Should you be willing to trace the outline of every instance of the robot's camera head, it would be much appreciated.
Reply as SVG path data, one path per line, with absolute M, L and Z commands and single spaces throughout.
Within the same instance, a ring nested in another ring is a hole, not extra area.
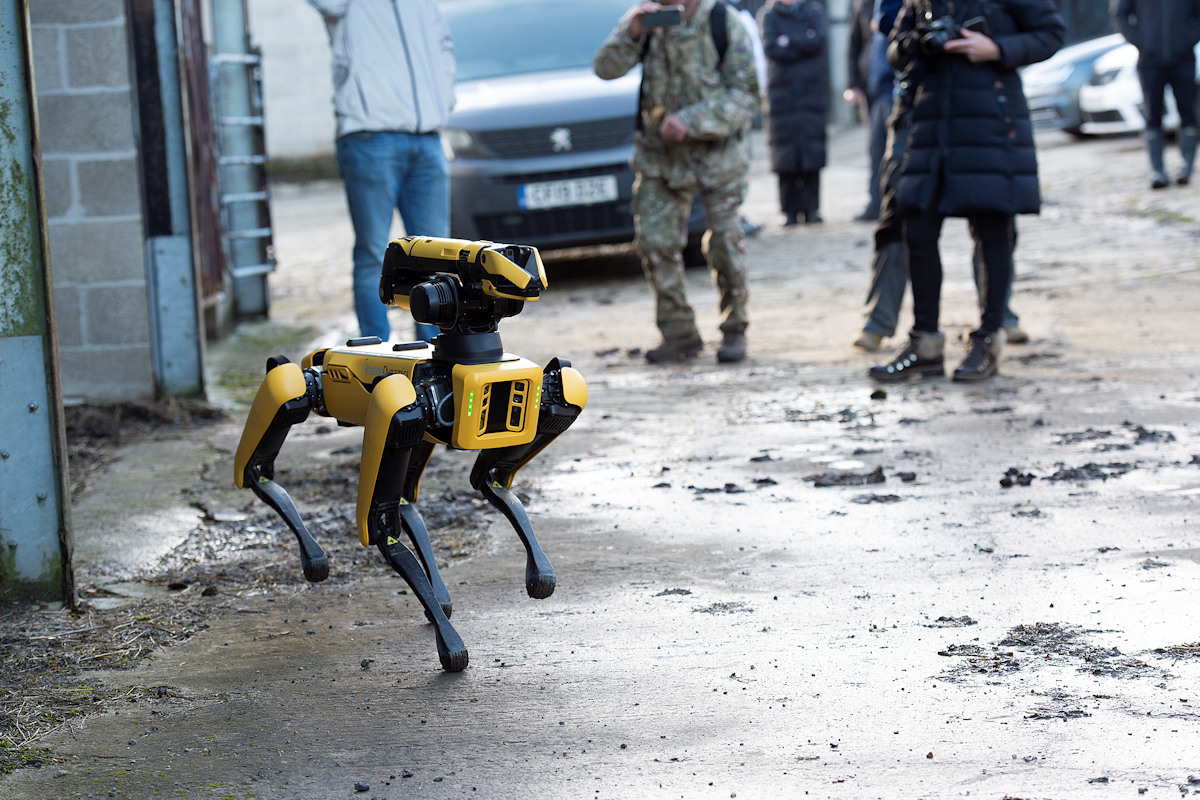
M 422 291 L 433 308 L 449 301 L 450 287 L 440 275 L 456 278 L 458 302 L 463 311 L 504 311 L 496 319 L 515 314 L 513 300 L 517 308 L 526 301 L 536 300 L 547 284 L 545 272 L 538 250 L 529 246 L 422 237 L 403 237 L 390 242 L 385 254 L 380 285 L 380 297 L 384 304 L 409 308 L 414 287 L 427 282 L 435 284 Z
M 536 300 L 547 284 L 545 270 L 538 251 L 534 247 L 477 241 L 404 236 L 389 243 L 382 266 L 380 298 L 387 305 L 409 309 L 416 321 L 437 326 L 452 337 L 469 337 L 496 333 L 498 320 L 520 314 L 525 302 Z M 439 335 L 439 340 L 449 349 L 449 339 Z M 489 349 L 498 347 L 497 340 Z

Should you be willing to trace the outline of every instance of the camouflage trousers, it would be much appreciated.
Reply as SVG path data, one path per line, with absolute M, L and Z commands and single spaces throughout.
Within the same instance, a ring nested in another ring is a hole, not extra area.
M 687 300 L 682 253 L 687 241 L 687 221 L 693 201 L 692 193 L 672 190 L 662 179 L 639 175 L 633 188 L 632 208 L 635 221 L 636 241 L 644 272 L 656 295 L 656 323 L 664 338 L 670 339 L 690 336 L 696 329 L 694 310 Z M 746 180 L 740 179 L 715 190 L 698 193 L 705 208 L 708 229 L 704 236 L 702 248 L 719 296 L 720 328 L 721 332 L 743 332 L 748 324 L 747 306 L 748 296 L 745 266 L 745 250 L 739 212 L 747 190 Z

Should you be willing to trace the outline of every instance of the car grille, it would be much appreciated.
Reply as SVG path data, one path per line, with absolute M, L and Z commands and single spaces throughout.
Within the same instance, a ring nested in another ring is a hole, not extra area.
M 493 241 L 530 243 L 547 241 L 560 243 L 564 234 L 579 241 L 598 241 L 602 238 L 616 239 L 621 238 L 632 239 L 633 223 L 627 200 L 620 202 L 568 207 L 529 212 L 479 215 L 475 218 L 480 237 Z
M 1092 122 L 1123 122 L 1123 117 L 1119 111 L 1111 110 L 1110 111 L 1090 112 L 1083 112 L 1084 120 Z
M 479 131 L 476 135 L 486 148 L 500 158 L 509 159 L 536 157 L 556 154 L 569 151 L 556 149 L 551 135 L 560 128 L 570 130 L 570 152 L 585 152 L 617 148 L 632 143 L 635 128 L 632 116 L 620 118 L 585 122 L 569 125 L 553 125 L 501 130 Z

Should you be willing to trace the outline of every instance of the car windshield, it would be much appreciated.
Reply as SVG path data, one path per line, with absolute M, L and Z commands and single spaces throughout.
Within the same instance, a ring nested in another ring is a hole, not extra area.
M 542 71 L 590 67 L 597 49 L 626 10 L 633 5 L 634 0 L 515 0 L 507 2 L 492 0 L 445 0 L 439 5 L 453 36 L 457 67 L 457 80 L 463 81 Z

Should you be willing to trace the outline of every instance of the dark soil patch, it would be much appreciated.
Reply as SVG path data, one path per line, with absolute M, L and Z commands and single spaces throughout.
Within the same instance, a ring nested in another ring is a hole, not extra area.
M 869 473 L 835 472 L 806 476 L 803 480 L 812 482 L 815 487 L 846 486 L 858 486 L 885 482 L 886 478 L 882 467 L 878 467 Z

